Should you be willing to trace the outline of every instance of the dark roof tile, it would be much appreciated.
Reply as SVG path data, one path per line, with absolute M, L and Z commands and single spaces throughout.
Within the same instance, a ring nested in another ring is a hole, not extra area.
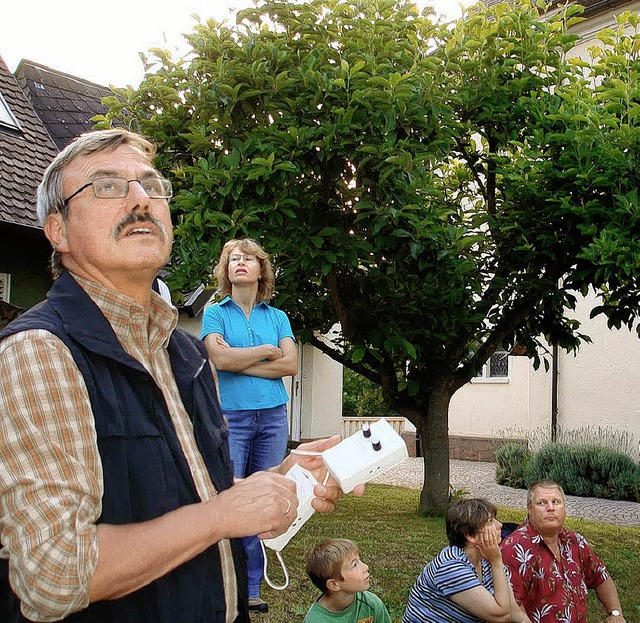
M 78 135 L 91 129 L 94 125 L 89 119 L 105 112 L 99 98 L 113 94 L 107 88 L 27 60 L 22 60 L 13 76 L 0 56 L 0 91 L 20 125 L 20 131 L 0 131 L 0 221 L 31 227 L 39 227 L 35 209 L 35 201 L 37 186 L 46 167 L 59 151 Z
M 16 71 L 16 78 L 30 100 L 33 107 L 44 123 L 57 147 L 61 149 L 73 140 L 77 135 L 92 129 L 94 123 L 89 120 L 97 114 L 104 114 L 105 110 L 101 103 L 101 98 L 113 94 L 108 88 L 27 60 L 22 60 Z
M 0 130 L 0 221 L 31 227 L 39 227 L 35 209 L 35 197 L 37 186 L 46 167 L 58 151 L 41 120 L 36 113 L 13 75 L 0 56 L 0 92 L 20 125 L 20 131 L 10 133 Z

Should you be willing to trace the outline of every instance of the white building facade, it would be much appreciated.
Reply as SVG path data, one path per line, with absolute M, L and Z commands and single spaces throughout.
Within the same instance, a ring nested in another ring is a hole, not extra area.
M 543 365 L 536 371 L 527 356 L 506 356 L 507 365 L 493 376 L 487 373 L 463 387 L 452 398 L 449 414 L 449 426 L 453 458 L 486 458 L 496 445 L 492 440 L 508 438 L 536 440 L 550 439 L 553 428 L 560 437 L 572 432 L 585 441 L 612 438 L 628 439 L 638 457 L 640 438 L 640 339 L 636 333 L 625 328 L 617 331 L 608 329 L 605 317 L 589 318 L 589 313 L 597 299 L 593 296 L 579 301 L 575 316 L 581 323 L 581 331 L 591 337 L 593 343 L 583 343 L 576 355 L 558 350 L 555 357 L 551 349 L 548 372 Z

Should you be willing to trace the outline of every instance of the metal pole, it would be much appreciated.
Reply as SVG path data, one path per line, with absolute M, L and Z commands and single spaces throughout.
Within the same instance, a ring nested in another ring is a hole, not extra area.
M 551 441 L 554 442 L 557 440 L 558 412 L 558 349 L 557 345 L 554 345 L 552 351 L 552 386 L 551 409 Z

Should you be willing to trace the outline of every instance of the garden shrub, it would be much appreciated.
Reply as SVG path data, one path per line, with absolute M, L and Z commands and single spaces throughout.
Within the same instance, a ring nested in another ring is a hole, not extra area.
M 519 442 L 511 442 L 505 444 L 495 451 L 496 465 L 496 480 L 498 484 L 518 488 L 526 488 L 525 472 L 526 466 L 531 457 L 531 454 L 526 445 Z
M 566 494 L 584 497 L 593 497 L 640 502 L 640 464 L 636 463 L 627 455 L 605 447 L 589 445 L 581 446 L 571 446 L 555 443 L 549 443 L 542 447 L 526 464 L 524 478 L 527 484 L 547 478 L 557 481 L 564 489 Z

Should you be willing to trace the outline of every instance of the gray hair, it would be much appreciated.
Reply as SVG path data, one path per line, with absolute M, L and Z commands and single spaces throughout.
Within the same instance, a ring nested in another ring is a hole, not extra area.
M 527 506 L 532 506 L 535 496 L 535 491 L 540 488 L 546 489 L 550 489 L 557 488 L 559 491 L 564 504 L 566 505 L 566 496 L 563 488 L 560 484 L 555 481 L 551 479 L 543 479 L 533 483 L 529 485 L 527 493 Z
M 64 219 L 68 209 L 64 202 L 62 170 L 78 157 L 95 153 L 112 151 L 122 145 L 128 145 L 137 150 L 151 162 L 156 153 L 155 146 L 142 136 L 123 129 L 111 129 L 90 132 L 82 134 L 60 152 L 49 165 L 45 171 L 37 192 L 37 213 L 40 224 L 44 226 L 48 216 L 55 213 L 60 213 Z M 62 270 L 60 255 L 55 249 L 52 253 L 51 266 L 53 277 L 57 278 Z

